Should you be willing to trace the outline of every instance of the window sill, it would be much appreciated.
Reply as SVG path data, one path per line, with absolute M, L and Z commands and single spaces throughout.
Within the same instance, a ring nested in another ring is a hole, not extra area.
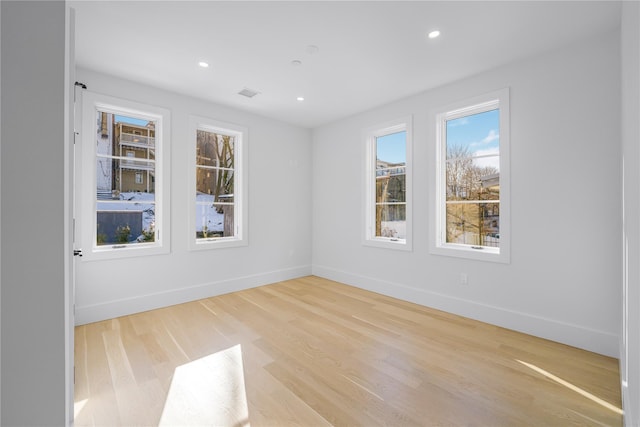
M 200 239 L 196 241 L 191 241 L 190 248 L 192 251 L 217 249 L 237 247 L 248 246 L 248 243 L 246 239 L 241 239 L 233 237 L 229 237 L 225 238 Z
M 500 250 L 499 248 L 483 247 L 478 248 L 470 245 L 454 244 L 443 244 L 430 248 L 430 254 L 439 255 L 475 260 L 509 264 L 510 261 L 508 253 L 504 250 Z
M 379 238 L 373 239 L 366 239 L 363 241 L 363 245 L 366 246 L 382 248 L 397 250 L 408 251 L 412 251 L 411 244 L 405 239 Z
M 150 243 L 137 243 L 139 244 L 121 245 L 107 245 L 95 247 L 90 251 L 84 251 L 83 257 L 80 259 L 83 261 L 91 261 L 108 260 L 128 258 L 142 256 L 148 256 L 168 254 L 170 251 L 168 246 Z

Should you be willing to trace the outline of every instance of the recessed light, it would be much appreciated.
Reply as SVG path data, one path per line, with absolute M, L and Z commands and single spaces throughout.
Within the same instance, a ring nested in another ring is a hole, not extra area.
M 203 68 L 208 68 L 209 66 L 209 64 L 207 62 L 201 61 L 197 63 L 199 64 L 198 65 Z
M 293 60 L 292 62 L 291 60 L 291 65 L 295 67 L 302 65 L 302 62 L 299 60 Z
M 296 98 L 298 102 L 299 100 L 300 102 L 304 101 L 304 97 L 300 96 Z
M 431 40 L 432 39 L 436 38 L 440 36 L 440 31 L 436 30 L 432 31 L 428 34 L 428 36 Z

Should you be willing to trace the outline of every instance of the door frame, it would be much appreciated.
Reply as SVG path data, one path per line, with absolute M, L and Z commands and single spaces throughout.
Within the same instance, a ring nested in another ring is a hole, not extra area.
M 64 95 L 65 99 L 64 120 L 64 219 L 64 264 L 65 278 L 64 282 L 65 360 L 65 425 L 72 426 L 74 422 L 74 384 L 75 380 L 74 353 L 75 303 L 74 218 L 74 142 L 76 135 L 75 104 L 75 11 L 65 0 L 65 48 Z

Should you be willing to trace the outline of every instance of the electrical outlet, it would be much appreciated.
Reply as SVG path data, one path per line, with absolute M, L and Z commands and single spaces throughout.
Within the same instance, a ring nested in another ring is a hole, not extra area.
M 461 273 L 460 276 L 460 284 L 463 285 L 468 285 L 468 275 L 465 273 Z

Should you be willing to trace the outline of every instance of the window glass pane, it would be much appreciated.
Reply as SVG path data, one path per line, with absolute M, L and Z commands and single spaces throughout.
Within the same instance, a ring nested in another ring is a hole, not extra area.
M 446 203 L 446 242 L 480 246 L 499 247 L 499 209 L 500 191 L 499 108 L 488 111 L 470 115 L 446 121 L 446 139 L 445 144 L 446 152 L 445 187 Z M 491 203 L 483 203 L 483 201 L 496 201 Z
M 495 163 L 499 163 L 499 157 L 495 156 L 487 158 L 475 159 L 476 160 L 458 158 L 447 161 L 446 166 L 446 201 L 461 200 L 499 200 L 499 173 L 496 168 L 485 166 L 478 166 L 475 162 L 478 160 L 490 160 Z
M 155 241 L 155 121 L 98 111 L 96 146 L 96 210 L 97 220 L 96 245 L 133 244 Z
M 155 210 L 154 195 L 149 193 L 126 193 L 120 193 L 116 198 L 102 199 L 97 200 L 97 245 L 129 244 L 149 242 L 155 241 Z
M 376 236 L 402 239 L 406 238 L 406 204 L 396 204 L 394 205 L 376 205 Z
M 234 192 L 235 180 L 235 137 L 221 133 L 201 130 L 197 130 L 196 153 L 196 216 L 195 220 L 196 228 L 196 239 L 209 239 L 235 236 L 235 196 Z
M 203 130 L 197 130 L 196 161 L 196 165 L 201 166 L 207 166 L 227 168 L 234 168 L 234 149 L 235 139 L 233 136 L 225 135 Z
M 213 203 L 213 196 L 204 194 L 198 194 L 196 198 L 196 238 L 210 238 L 229 237 L 234 236 L 234 204 L 221 204 Z
M 406 166 L 406 131 L 403 131 L 383 136 L 376 137 L 376 158 L 378 162 L 377 168 L 383 167 L 387 167 L 391 165 L 397 165 Z
M 499 153 L 497 151 L 495 155 L 489 155 L 481 157 L 477 157 L 472 159 L 474 169 L 477 170 L 480 175 L 487 175 L 491 174 L 498 173 L 500 168 Z
M 499 154 L 499 109 L 496 109 L 488 111 L 470 115 L 446 121 L 446 153 L 447 159 L 460 158 L 464 158 Z
M 446 242 L 451 243 L 455 243 L 471 245 L 499 247 L 499 203 L 447 203 L 446 207 L 447 217 Z
M 406 239 L 406 131 L 375 137 L 376 169 L 375 175 L 376 193 L 375 199 L 376 211 L 375 237 L 382 237 L 402 239 Z
M 234 193 L 234 175 L 233 170 L 222 169 L 196 168 L 196 178 L 197 182 L 196 189 L 198 194 L 200 193 L 214 196 L 214 202 L 225 202 L 232 198 Z
M 383 170 L 384 174 L 380 175 L 381 171 L 379 169 L 376 179 L 376 203 L 387 203 L 406 202 L 406 181 L 405 168 L 397 168 L 393 174 Z
M 488 173 L 480 176 L 479 179 L 479 189 L 478 200 L 500 200 L 500 177 L 499 173 Z

